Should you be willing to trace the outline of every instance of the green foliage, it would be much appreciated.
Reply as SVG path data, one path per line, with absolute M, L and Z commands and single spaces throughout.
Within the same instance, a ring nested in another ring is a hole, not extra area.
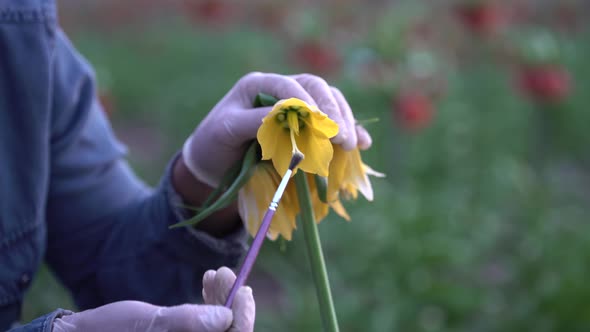
M 231 168 L 224 176 L 219 185 L 209 196 L 200 208 L 191 207 L 189 208 L 198 212 L 191 218 L 170 226 L 171 229 L 180 227 L 193 226 L 208 217 L 215 212 L 225 208 L 237 199 L 239 191 L 249 180 L 254 170 L 256 163 L 259 159 L 257 151 L 259 146 L 258 142 L 253 141 L 250 145 L 244 156 L 243 161 L 239 162 Z

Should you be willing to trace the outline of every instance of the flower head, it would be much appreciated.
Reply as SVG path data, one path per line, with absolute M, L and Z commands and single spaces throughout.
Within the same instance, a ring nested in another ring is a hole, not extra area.
M 330 174 L 328 178 L 328 203 L 323 203 L 318 194 L 317 184 L 313 175 L 307 175 L 312 202 L 313 211 L 315 219 L 318 223 L 328 215 L 330 208 L 344 219 L 350 221 L 350 217 L 341 202 L 341 198 L 346 200 L 357 199 L 359 190 L 369 202 L 373 197 L 373 191 L 368 176 L 384 177 L 384 174 L 377 172 L 362 162 L 359 150 L 346 151 L 338 145 L 334 145 L 334 158 L 330 165 Z M 264 214 L 282 178 L 269 161 L 262 161 L 256 165 L 252 176 L 244 187 L 240 189 L 238 200 L 239 213 L 249 233 L 254 236 L 259 228 Z M 300 211 L 295 184 L 290 181 L 279 204 L 267 235 L 272 240 L 276 240 L 280 234 L 285 240 L 291 240 L 293 231 L 296 227 L 296 218 Z
M 256 165 L 252 176 L 240 190 L 238 200 L 239 213 L 248 231 L 252 236 L 256 235 L 268 206 L 280 182 L 288 167 L 294 153 L 301 152 L 306 156 L 299 166 L 307 175 L 314 217 L 318 223 L 328 215 L 330 208 L 347 221 L 350 217 L 339 199 L 356 199 L 359 191 L 369 200 L 373 200 L 373 191 L 367 175 L 384 176 L 362 162 L 359 150 L 346 151 L 338 145 L 333 145 L 329 140 L 338 133 L 338 126 L 315 106 L 311 106 L 298 99 L 292 98 L 277 102 L 264 120 L 256 135 L 262 149 L 262 161 Z M 274 240 L 280 235 L 287 240 L 291 240 L 293 231 L 296 227 L 296 217 L 301 212 L 295 184 L 290 182 L 287 186 L 266 236 Z M 328 178 L 326 202 L 321 199 L 314 174 Z
M 330 168 L 330 176 L 328 182 L 329 187 L 328 192 L 333 194 L 338 191 L 343 195 L 345 199 L 356 199 L 358 195 L 357 190 L 361 192 L 368 201 L 373 201 L 373 190 L 368 176 L 384 177 L 385 174 L 375 171 L 369 166 L 363 163 L 361 158 L 359 149 L 357 148 L 350 151 L 346 151 L 338 145 L 334 145 L 334 158 Z
M 238 205 L 239 213 L 249 233 L 254 237 L 260 226 L 263 217 L 281 180 L 281 176 L 276 172 L 272 164 L 266 161 L 262 161 L 256 165 L 251 177 L 245 185 L 240 190 L 238 196 Z M 275 240 L 279 234 L 285 239 L 290 240 L 292 232 L 296 227 L 296 216 L 299 212 L 299 206 L 294 184 L 289 183 L 285 191 L 276 211 L 267 235 L 270 239 Z
M 347 220 L 351 220 L 341 203 L 340 198 L 347 200 L 357 199 L 359 190 L 368 201 L 373 201 L 373 190 L 370 182 L 368 176 L 384 177 L 384 174 L 376 171 L 362 162 L 359 149 L 357 148 L 348 152 L 338 145 L 334 145 L 334 156 L 330 166 L 330 174 L 328 178 L 328 185 L 327 198 L 330 205 L 335 212 Z
M 258 231 L 264 215 L 273 196 L 282 178 L 276 171 L 271 163 L 267 161 L 262 161 L 256 165 L 252 176 L 244 186 L 240 189 L 238 196 L 238 205 L 239 213 L 243 221 L 248 232 L 254 237 Z M 272 240 L 276 240 L 279 234 L 287 240 L 291 240 L 292 236 L 292 232 L 296 227 L 296 217 L 300 211 L 296 188 L 294 183 L 290 182 L 287 187 L 278 206 L 267 235 Z M 326 217 L 329 211 L 329 204 L 322 203 L 319 198 L 317 189 L 313 175 L 308 175 L 308 181 L 312 198 L 312 203 L 315 220 L 318 222 Z
M 322 176 L 328 176 L 330 163 L 333 153 L 332 144 L 329 140 L 338 133 L 338 125 L 316 107 L 309 105 L 303 101 L 295 98 L 278 101 L 273 108 L 263 120 L 256 137 L 262 147 L 262 160 L 271 160 L 275 168 L 280 175 L 284 174 L 288 168 L 293 151 L 299 151 L 305 154 L 305 158 L 298 167 L 307 173 L 318 174 Z

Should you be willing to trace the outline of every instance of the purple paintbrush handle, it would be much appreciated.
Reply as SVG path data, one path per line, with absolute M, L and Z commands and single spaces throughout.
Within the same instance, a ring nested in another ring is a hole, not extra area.
M 231 308 L 238 289 L 244 285 L 255 262 L 262 244 L 270 226 L 272 218 L 274 215 L 275 211 L 269 207 L 264 216 L 260 227 L 246 255 L 246 257 L 239 271 L 238 275 L 225 304 L 225 307 Z

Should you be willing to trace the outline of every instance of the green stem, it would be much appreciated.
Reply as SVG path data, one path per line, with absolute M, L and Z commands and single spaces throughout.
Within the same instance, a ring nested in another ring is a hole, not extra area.
M 326 332 L 339 332 L 336 314 L 331 294 L 330 285 L 324 260 L 318 231 L 314 216 L 306 175 L 303 171 L 299 170 L 295 176 L 295 180 L 301 213 L 301 217 L 306 244 L 311 264 L 311 269 L 316 289 L 323 325 Z

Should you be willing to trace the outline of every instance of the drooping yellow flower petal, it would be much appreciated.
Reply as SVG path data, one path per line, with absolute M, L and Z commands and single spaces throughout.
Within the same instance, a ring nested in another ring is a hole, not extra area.
M 281 179 L 270 162 L 262 162 L 257 164 L 253 174 L 245 186 L 240 189 L 238 197 L 238 210 L 248 232 L 253 236 L 257 233 L 265 213 L 269 205 Z M 275 240 L 279 234 L 285 239 L 291 240 L 292 232 L 296 227 L 296 216 L 299 212 L 299 207 L 294 184 L 289 184 L 276 211 L 267 235 L 270 239 Z
M 330 168 L 330 173 L 328 179 L 328 199 L 335 212 L 344 217 L 348 215 L 338 200 L 339 198 L 350 199 L 356 199 L 358 195 L 359 190 L 368 201 L 373 201 L 373 190 L 368 176 L 384 177 L 385 175 L 374 170 L 362 162 L 359 149 L 354 149 L 350 151 L 345 151 L 340 145 L 334 145 L 334 156 Z
M 337 199 L 335 200 L 330 202 L 330 206 L 337 214 L 343 218 L 348 221 L 352 220 L 339 199 Z
M 280 182 L 281 178 L 270 162 L 264 161 L 257 164 L 253 174 L 245 186 L 240 189 L 238 199 L 238 205 L 239 213 L 249 234 L 254 237 L 258 230 L 274 193 Z M 292 232 L 296 227 L 296 218 L 300 210 L 295 183 L 290 181 L 285 191 L 276 211 L 268 232 L 267 237 L 272 240 L 276 240 L 279 235 L 288 240 L 292 240 Z M 349 218 L 344 208 L 338 209 L 338 205 L 328 204 L 321 201 L 319 197 L 314 175 L 308 174 L 308 182 L 312 200 L 312 206 L 315 219 L 318 223 L 324 219 L 328 215 L 330 207 L 334 208 L 336 212 L 348 220 Z
M 299 150 L 306 156 L 298 167 L 305 172 L 327 176 L 329 171 L 329 166 L 333 153 L 332 145 L 329 140 L 338 133 L 338 127 L 336 123 L 315 107 L 309 105 L 303 101 L 295 98 L 278 101 L 273 108 L 263 120 L 256 137 L 262 147 L 262 160 L 271 160 L 275 168 L 280 175 L 284 174 L 288 168 L 293 151 Z
M 303 120 L 315 133 L 317 135 L 322 135 L 328 138 L 331 138 L 337 135 L 339 130 L 338 125 L 324 113 L 320 111 L 317 107 L 313 106 L 309 106 L 310 111 L 311 109 L 310 117 L 304 117 Z
M 320 175 L 326 177 L 329 175 L 329 167 L 333 152 L 332 144 L 327 137 L 321 137 L 314 135 L 308 135 L 306 138 L 301 135 L 295 138 L 298 146 L 301 152 L 304 153 L 305 157 L 298 167 L 306 172 Z
M 349 155 L 339 146 L 334 146 L 334 153 L 329 172 L 327 194 L 327 198 L 329 202 L 334 201 L 338 199 L 340 190 L 347 174 L 348 167 L 347 163 L 349 162 Z

